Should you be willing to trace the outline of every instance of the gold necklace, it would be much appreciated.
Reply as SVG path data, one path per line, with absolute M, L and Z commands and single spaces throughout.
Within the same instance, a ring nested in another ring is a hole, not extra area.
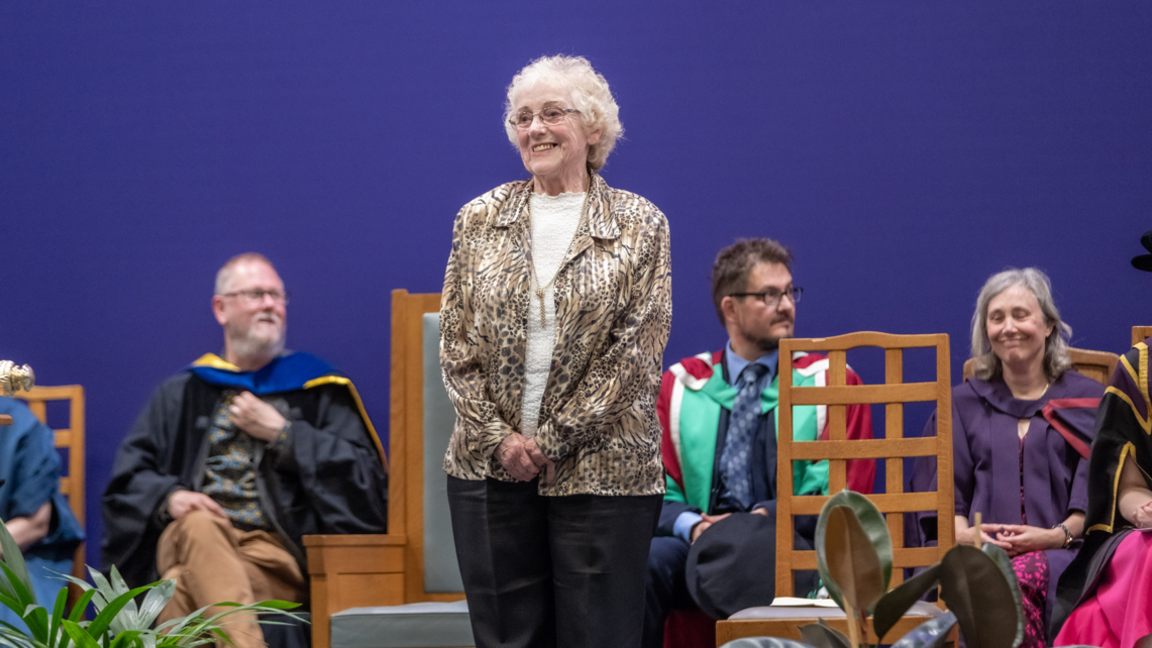
M 541 330 L 546 326 L 546 314 L 544 301 L 545 297 L 545 292 L 555 281 L 563 267 L 563 260 L 548 283 L 541 286 L 535 269 L 534 256 L 529 253 L 531 275 L 534 285 L 534 291 L 540 305 L 540 316 Z M 582 205 L 578 224 L 563 258 L 566 259 L 571 251 L 577 235 L 584 224 L 587 216 L 587 207 L 593 183 L 594 172 L 590 172 L 588 185 Z M 530 200 L 532 191 L 531 187 L 525 201 L 525 209 L 527 213 L 527 219 L 529 235 L 531 235 L 531 215 Z

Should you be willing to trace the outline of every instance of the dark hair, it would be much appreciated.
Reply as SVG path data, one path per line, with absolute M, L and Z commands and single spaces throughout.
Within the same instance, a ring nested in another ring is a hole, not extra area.
M 761 262 L 782 264 L 791 272 L 793 256 L 789 249 L 776 241 L 768 238 L 757 238 L 753 239 L 739 239 L 732 245 L 721 250 L 717 256 L 713 266 L 711 278 L 712 286 L 712 294 L 717 315 L 722 325 L 726 324 L 721 302 L 725 296 L 745 290 L 750 272 L 755 265 Z

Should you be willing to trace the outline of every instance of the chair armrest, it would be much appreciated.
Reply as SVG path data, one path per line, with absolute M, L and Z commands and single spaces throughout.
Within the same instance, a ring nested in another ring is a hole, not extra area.
M 310 584 L 313 639 L 313 648 L 328 648 L 330 640 L 330 615 L 348 608 L 399 605 L 404 604 L 404 551 L 408 537 L 398 534 L 303 535 L 303 543 L 306 549 Z

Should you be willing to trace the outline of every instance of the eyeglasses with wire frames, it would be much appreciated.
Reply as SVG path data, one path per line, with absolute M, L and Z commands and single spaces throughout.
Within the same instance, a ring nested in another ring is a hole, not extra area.
M 790 297 L 794 304 L 798 303 L 801 299 L 803 292 L 803 288 L 799 287 L 790 287 L 781 292 L 778 288 L 769 287 L 762 291 L 758 292 L 752 292 L 732 293 L 728 296 L 735 297 L 758 297 L 768 308 L 777 308 L 784 296 Z
M 561 106 L 550 105 L 543 108 L 537 112 L 532 112 L 526 109 L 512 115 L 508 120 L 509 124 L 521 130 L 525 130 L 531 127 L 537 115 L 539 115 L 542 123 L 546 125 L 555 125 L 559 123 L 569 114 L 580 114 L 579 110 L 560 107 Z
M 239 297 L 248 305 L 255 305 L 263 303 L 265 296 L 271 297 L 273 302 L 277 304 L 287 305 L 289 302 L 289 295 L 287 291 L 256 289 L 248 289 L 219 294 L 223 297 Z

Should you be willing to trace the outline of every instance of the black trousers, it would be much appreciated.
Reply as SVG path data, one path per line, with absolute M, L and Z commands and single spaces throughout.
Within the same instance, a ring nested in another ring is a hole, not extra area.
M 626 497 L 585 495 L 541 497 L 536 482 L 466 481 L 448 476 L 448 495 L 456 547 L 477 648 L 515 647 L 534 648 L 640 648 L 645 602 L 645 579 L 648 551 L 662 503 L 661 495 Z

